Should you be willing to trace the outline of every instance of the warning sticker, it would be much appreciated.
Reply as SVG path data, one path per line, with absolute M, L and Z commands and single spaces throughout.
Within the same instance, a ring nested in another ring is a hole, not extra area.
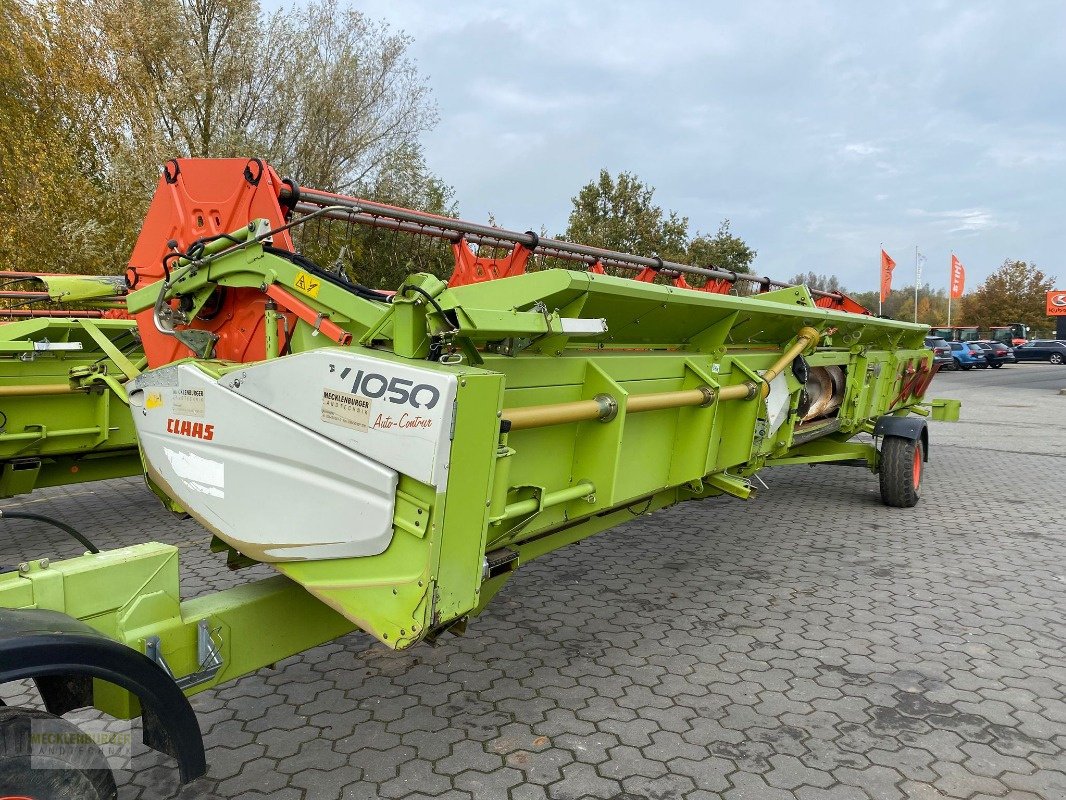
M 368 430 L 370 407 L 370 400 L 364 397 L 339 391 L 324 390 L 323 395 L 321 415 L 322 421 L 343 426 L 364 432 Z
M 321 284 L 321 280 L 305 272 L 301 271 L 297 273 L 294 283 L 294 288 L 306 295 L 314 298 L 318 295 Z
M 173 394 L 172 412 L 175 416 L 194 417 L 203 417 L 205 413 L 205 400 L 203 391 L 195 389 L 178 389 Z

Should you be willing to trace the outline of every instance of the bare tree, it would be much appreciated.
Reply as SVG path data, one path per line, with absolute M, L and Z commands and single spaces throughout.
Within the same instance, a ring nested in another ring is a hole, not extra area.
M 337 0 L 318 0 L 291 12 L 275 14 L 269 25 L 269 49 L 280 55 L 276 64 L 276 77 L 268 95 L 271 107 L 284 109 L 284 114 L 257 114 L 251 134 L 275 161 L 307 183 L 335 191 L 365 190 L 380 180 L 382 171 L 400 155 L 410 154 L 413 163 L 421 159 L 420 137 L 437 123 L 437 114 L 426 83 L 407 53 L 411 39 L 347 6 L 339 6 Z
M 175 155 L 202 157 L 259 156 L 308 185 L 336 191 L 372 187 L 384 163 L 399 153 L 411 153 L 420 158 L 419 138 L 438 121 L 427 85 L 407 53 L 412 40 L 337 0 L 322 0 L 267 15 L 255 0 L 157 0 L 129 3 L 122 0 L 92 0 L 100 9 L 104 27 L 112 38 L 117 82 L 127 103 L 131 141 L 155 164 Z

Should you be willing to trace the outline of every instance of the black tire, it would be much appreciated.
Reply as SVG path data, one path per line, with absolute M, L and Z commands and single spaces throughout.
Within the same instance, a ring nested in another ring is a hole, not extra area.
M 965 370 L 963 371 L 968 371 L 972 369 L 974 365 L 970 364 L 965 364 L 967 365 L 961 365 L 961 369 Z
M 1002 367 L 1004 365 L 1001 363 L 996 363 L 991 365 L 993 369 L 998 369 Z
M 916 505 L 921 495 L 921 486 L 924 475 L 924 449 L 921 439 L 911 440 L 896 436 L 888 436 L 883 439 L 879 464 L 879 481 L 882 500 L 885 505 L 902 508 L 909 508 Z
M 76 747 L 65 745 L 31 744 L 31 734 L 35 726 L 47 726 L 47 732 L 83 736 L 83 732 L 71 722 L 40 710 L 15 707 L 2 707 L 0 711 L 0 797 L 28 797 L 34 800 L 116 800 L 117 789 L 114 777 L 101 750 L 93 743 L 78 743 Z
M 1058 353 L 1052 353 L 1049 357 L 1049 363 L 1059 365 L 1063 363 L 1064 359 L 1062 354 Z
M 953 358 L 952 363 L 953 363 L 952 370 L 955 371 L 959 371 L 962 367 L 961 362 L 957 358 Z

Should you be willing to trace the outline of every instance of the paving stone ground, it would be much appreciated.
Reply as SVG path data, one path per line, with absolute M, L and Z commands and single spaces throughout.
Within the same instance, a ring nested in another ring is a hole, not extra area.
M 933 423 L 931 459 L 921 504 L 913 510 L 887 509 L 879 503 L 876 477 L 853 467 L 786 468 L 762 473 L 770 488 L 751 503 L 723 499 L 685 505 L 628 524 L 524 566 L 486 614 L 471 623 L 467 636 L 396 654 L 355 633 L 193 698 L 208 747 L 210 775 L 179 792 L 182 798 L 302 800 L 397 798 L 544 800 L 890 800 L 897 798 L 1064 800 L 1066 796 L 1066 537 L 1062 520 L 1066 486 L 1066 399 L 1054 391 L 1066 383 L 1066 369 L 1040 365 L 939 376 L 931 393 L 964 399 L 964 423 Z M 181 546 L 185 592 L 196 595 L 270 572 L 264 567 L 238 574 L 226 572 L 196 523 L 169 518 L 136 479 L 42 492 L 4 505 L 35 509 L 75 523 L 108 548 L 152 538 Z M 123 799 L 172 797 L 178 791 L 172 761 L 139 748 L 134 771 L 121 774 Z M 11 522 L 4 527 L 0 565 L 39 555 L 72 554 L 78 549 L 47 529 Z M 22 686 L 5 687 L 7 702 L 35 702 Z

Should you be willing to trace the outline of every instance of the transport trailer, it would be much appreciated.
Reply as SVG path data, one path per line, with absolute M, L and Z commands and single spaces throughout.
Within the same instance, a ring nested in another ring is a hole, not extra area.
M 148 480 L 171 507 L 194 516 L 231 567 L 268 562 L 279 574 L 211 595 L 181 600 L 177 548 L 152 542 L 57 562 L 31 560 L 0 577 L 0 681 L 35 679 L 50 715 L 89 705 L 119 717 L 141 716 L 146 744 L 174 756 L 184 782 L 205 773 L 206 758 L 189 696 L 354 630 L 363 630 L 389 648 L 406 648 L 465 628 L 523 563 L 586 537 L 678 503 L 726 494 L 747 500 L 756 492 L 751 479 L 763 467 L 829 463 L 858 465 L 879 482 L 886 515 L 919 502 L 930 449 L 926 418 L 957 419 L 957 402 L 923 400 L 935 370 L 922 326 L 871 317 L 845 297 L 748 276 L 607 251 L 384 206 L 298 187 L 255 159 L 168 163 L 130 265 L 136 286 L 126 300 L 138 324 L 149 366 L 124 384 Z M 429 274 L 412 274 L 391 294 L 356 285 L 295 253 L 289 232 L 317 216 L 442 237 L 452 242 L 458 267 L 448 283 Z M 20 737 L 43 712 L 6 708 L 0 715 L 8 763 L 21 763 Z M 94 788 L 76 797 L 111 797 L 114 784 L 105 768 L 72 763 L 53 770 Z M 513 246 L 505 259 L 479 259 L 468 244 L 487 238 Z M 524 271 L 536 253 L 566 260 L 581 268 Z M 36 778 L 28 768 L 0 787 L 16 794 Z

